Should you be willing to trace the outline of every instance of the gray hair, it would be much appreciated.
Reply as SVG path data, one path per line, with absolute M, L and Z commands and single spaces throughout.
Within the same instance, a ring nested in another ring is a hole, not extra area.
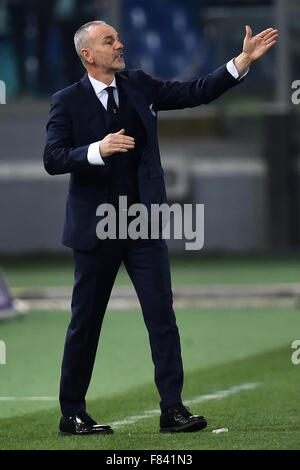
M 96 21 L 91 21 L 83 25 L 75 32 L 74 39 L 74 43 L 76 51 L 78 55 L 84 66 L 85 66 L 85 61 L 81 54 L 81 50 L 85 47 L 88 37 L 88 30 L 90 26 L 97 25 L 105 23 L 105 21 L 98 21 L 94 20 Z

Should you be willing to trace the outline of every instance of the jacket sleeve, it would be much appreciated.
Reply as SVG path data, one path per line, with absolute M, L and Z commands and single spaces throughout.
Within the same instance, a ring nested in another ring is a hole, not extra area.
M 89 167 L 89 163 L 87 159 L 88 145 L 77 147 L 73 147 L 73 132 L 72 119 L 71 115 L 59 94 L 57 94 L 52 97 L 49 115 L 49 119 L 46 128 L 47 134 L 46 143 L 44 151 L 44 166 L 47 172 L 52 175 L 81 172 Z
M 243 79 L 239 80 L 235 79 L 228 71 L 225 64 L 213 72 L 202 78 L 190 82 L 168 81 L 160 81 L 148 76 L 148 80 L 150 80 L 149 85 L 152 89 L 154 103 L 156 111 L 165 110 L 180 109 L 198 106 L 202 104 L 207 104 L 214 100 L 231 88 L 242 82 Z

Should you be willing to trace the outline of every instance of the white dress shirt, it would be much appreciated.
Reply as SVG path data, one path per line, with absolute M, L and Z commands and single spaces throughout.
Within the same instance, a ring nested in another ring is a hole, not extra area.
M 113 93 L 116 104 L 119 106 L 119 101 L 118 92 L 116 84 L 116 79 L 114 78 L 110 85 L 108 85 L 100 81 L 95 79 L 88 74 L 88 77 L 94 90 L 96 95 L 101 102 L 105 109 L 107 109 L 108 92 L 106 90 L 107 86 L 114 87 Z M 101 156 L 100 149 L 100 140 L 89 145 L 87 156 L 88 161 L 92 165 L 103 165 L 105 164 Z M 228 72 L 236 79 L 240 80 L 248 73 L 249 69 L 240 77 L 237 69 L 234 63 L 234 59 L 231 59 L 226 65 Z
M 92 85 L 96 95 L 101 102 L 105 109 L 107 109 L 108 92 L 105 90 L 108 86 L 108 85 L 100 81 L 95 79 L 89 75 L 88 76 L 90 81 Z M 87 158 L 90 164 L 95 165 L 104 165 L 104 162 L 101 156 L 100 149 L 100 140 L 89 145 L 88 151 Z M 116 80 L 115 77 L 109 86 L 113 87 L 114 87 L 113 93 L 116 104 L 119 106 L 119 100 L 118 93 L 116 85 Z

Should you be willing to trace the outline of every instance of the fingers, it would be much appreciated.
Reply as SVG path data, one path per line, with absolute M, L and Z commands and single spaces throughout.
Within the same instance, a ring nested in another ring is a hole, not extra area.
M 107 156 L 111 155 L 115 153 L 123 153 L 128 152 L 132 148 L 125 145 L 119 144 L 121 145 L 112 145 L 108 148 L 104 147 L 101 152 L 102 156 Z
M 120 130 L 118 133 L 110 134 L 105 138 L 108 144 L 112 145 L 117 144 L 135 144 L 135 139 L 132 137 L 121 134 L 120 135 Z
M 121 152 L 122 153 L 127 152 L 130 150 L 134 149 L 135 145 L 135 141 L 133 137 L 123 135 L 124 130 L 123 129 L 117 133 L 111 134 L 108 135 L 103 141 L 107 155 L 111 155 L 112 154 Z
M 121 147 L 116 147 L 118 146 L 114 147 L 110 150 L 110 154 L 119 153 L 123 153 L 128 152 L 129 149 L 128 149 Z
M 118 143 L 116 143 L 112 144 L 111 148 L 119 147 L 117 148 L 127 149 L 129 150 L 134 148 L 135 144 L 133 143 L 127 144 L 129 143 L 120 142 Z
M 278 31 L 273 29 L 273 28 L 269 28 L 265 30 L 258 34 L 258 36 L 262 37 L 260 38 L 265 38 L 265 36 L 269 34 L 271 32 L 276 31 L 276 32 Z
M 128 136 L 124 135 L 126 129 L 122 129 L 116 133 L 112 133 L 107 135 L 101 142 L 101 155 L 105 157 L 113 154 L 121 152 L 122 153 L 127 152 L 135 147 L 135 141 L 133 137 Z
M 258 37 L 262 38 L 264 41 L 266 47 L 267 45 L 267 50 L 271 48 L 276 42 L 276 40 L 278 37 L 278 31 L 277 29 L 269 28 L 268 29 L 259 34 Z
M 113 142 L 126 142 L 131 143 L 129 142 L 134 142 L 134 138 L 129 136 L 119 135 L 116 134 L 112 136 L 110 140 Z
M 265 44 L 269 44 L 273 41 L 278 37 L 278 30 L 273 28 L 269 28 L 256 35 L 263 39 L 267 43 Z M 246 38 L 250 39 L 252 36 L 252 30 L 250 26 L 248 25 L 246 25 Z
M 276 29 L 274 29 L 264 35 L 263 38 L 265 40 L 266 40 L 275 35 L 278 35 L 278 30 Z M 258 36 L 262 37 L 261 35 Z
M 273 31 L 273 28 L 269 28 L 265 30 L 258 34 L 258 36 L 262 37 L 263 39 L 264 37 L 264 36 L 268 34 L 269 32 Z
M 134 143 L 134 138 L 129 136 L 125 136 L 124 133 L 125 133 L 125 129 L 121 129 L 119 132 L 112 134 L 111 135 L 111 139 L 115 142 L 133 143 Z
M 120 146 L 124 145 L 128 147 L 129 148 L 134 148 L 135 144 L 135 142 L 133 138 L 124 136 L 125 137 L 115 138 L 111 143 L 112 145 L 116 145 Z
M 276 45 L 276 40 L 273 41 L 266 46 L 266 51 L 270 49 L 275 43 Z
M 273 39 L 271 39 L 265 42 L 265 44 L 266 46 L 273 45 L 277 42 L 276 41 L 273 37 Z
M 245 26 L 246 32 L 246 38 L 249 39 L 252 37 L 252 30 L 250 26 L 248 25 Z
M 111 154 L 114 153 L 122 152 L 123 153 L 133 149 L 135 147 L 124 145 L 126 144 L 118 144 L 120 145 L 115 145 L 111 146 L 109 151 Z
M 263 39 L 264 39 L 264 40 L 267 45 L 274 41 L 278 36 L 278 32 L 277 30 L 273 30 L 273 31 L 265 35 Z

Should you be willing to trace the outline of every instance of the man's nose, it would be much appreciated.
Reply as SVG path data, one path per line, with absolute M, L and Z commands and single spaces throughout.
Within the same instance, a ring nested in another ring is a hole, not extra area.
M 124 46 L 123 46 L 122 42 L 118 40 L 116 43 L 116 49 L 123 49 Z

